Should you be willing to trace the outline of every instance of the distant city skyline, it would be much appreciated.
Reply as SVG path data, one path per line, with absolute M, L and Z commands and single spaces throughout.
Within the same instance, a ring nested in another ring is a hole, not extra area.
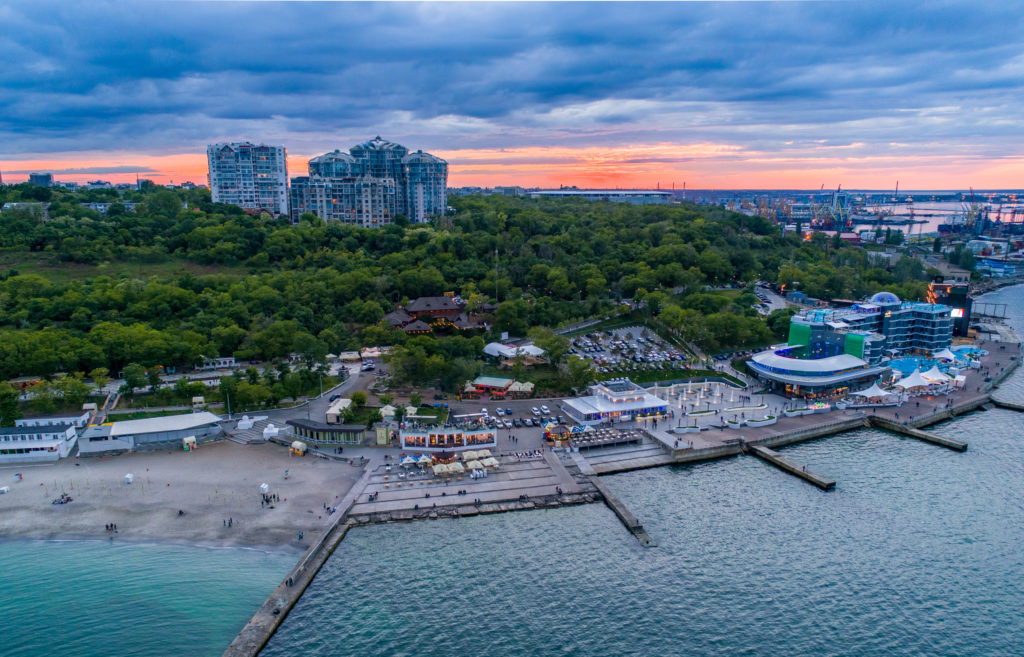
M 449 163 L 449 186 L 600 187 L 742 189 L 892 188 L 915 189 L 1015 188 L 1024 184 L 1024 122 L 1019 113 L 1024 94 L 1024 42 L 1015 30 L 1020 11 L 1011 3 L 954 1 L 924 6 L 909 2 L 455 4 L 261 3 L 257 12 L 244 3 L 190 2 L 133 3 L 115 0 L 101 5 L 15 0 L 0 8 L 8 36 L 0 45 L 0 169 L 6 183 L 25 181 L 30 172 L 51 171 L 59 180 L 133 182 L 136 174 L 160 183 L 206 182 L 206 144 L 250 140 L 287 146 L 289 171 L 305 171 L 309 158 L 375 134 L 431 152 Z

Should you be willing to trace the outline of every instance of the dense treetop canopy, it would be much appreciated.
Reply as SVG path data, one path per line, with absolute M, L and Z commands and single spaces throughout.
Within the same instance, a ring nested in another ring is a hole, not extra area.
M 809 241 L 781 235 L 777 226 L 765 219 L 697 205 L 643 206 L 574 200 L 533 200 L 498 196 L 452 197 L 453 212 L 426 225 L 394 225 L 377 229 L 356 228 L 306 215 L 297 225 L 265 215 L 252 216 L 235 207 L 210 203 L 208 190 L 172 190 L 149 186 L 122 194 L 114 190 L 69 191 L 18 185 L 0 188 L 0 202 L 46 202 L 49 206 L 5 210 L 0 220 L 0 376 L 41 375 L 106 367 L 115 373 L 126 364 L 192 365 L 217 354 L 270 361 L 296 352 L 313 360 L 327 353 L 368 345 L 403 344 L 410 338 L 381 322 L 384 314 L 418 296 L 456 292 L 469 302 L 470 311 L 497 302 L 492 328 L 524 336 L 534 326 L 548 326 L 605 313 L 623 299 L 639 300 L 644 311 L 710 350 L 763 344 L 772 338 L 768 326 L 752 311 L 753 295 L 715 291 L 759 278 L 798 287 L 814 297 L 858 297 L 886 288 L 907 299 L 920 298 L 926 276 L 916 259 L 879 260 L 866 251 L 817 236 Z M 485 337 L 443 336 L 420 339 L 416 348 L 446 361 L 473 358 Z M 113 203 L 105 216 L 79 204 L 88 201 Z M 128 263 L 153 269 L 151 274 L 125 274 Z M 126 201 L 139 203 L 133 212 L 124 207 Z

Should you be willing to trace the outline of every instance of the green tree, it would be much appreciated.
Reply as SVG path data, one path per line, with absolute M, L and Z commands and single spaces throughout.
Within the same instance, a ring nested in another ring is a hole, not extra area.
M 421 393 L 417 392 L 413 392 L 410 396 L 410 405 L 417 407 L 417 408 L 423 404 Z
M 88 376 L 93 381 L 93 385 L 96 390 L 101 390 L 110 383 L 109 369 L 102 367 L 98 367 L 91 370 Z
M 593 381 L 595 377 L 595 371 L 592 361 L 586 360 L 574 355 L 569 358 L 567 365 L 569 382 L 573 389 L 578 391 L 583 389 Z
M 361 408 L 365 406 L 367 402 L 367 393 L 361 390 L 355 390 L 351 395 L 352 404 L 356 408 Z
M 16 420 L 22 417 L 18 402 L 19 394 L 11 385 L 4 381 L 0 381 L 0 426 L 13 426 Z
M 122 374 L 128 394 L 133 394 L 135 390 L 143 388 L 146 384 L 147 378 L 145 369 L 142 365 L 135 363 L 130 363 L 123 368 Z

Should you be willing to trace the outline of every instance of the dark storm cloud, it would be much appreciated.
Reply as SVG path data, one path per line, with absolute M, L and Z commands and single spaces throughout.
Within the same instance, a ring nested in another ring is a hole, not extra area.
M 873 3 L 431 4 L 115 2 L 12 2 L 0 9 L 0 154 L 86 150 L 193 151 L 212 140 L 246 138 L 284 143 L 295 151 L 319 150 L 378 133 L 397 140 L 416 135 L 425 148 L 499 148 L 503 146 L 628 144 L 636 140 L 735 143 L 771 150 L 792 142 L 821 139 L 882 145 L 894 142 L 920 144 L 966 138 L 997 151 L 1020 132 L 1019 110 L 1024 63 L 1018 12 L 1012 3 Z

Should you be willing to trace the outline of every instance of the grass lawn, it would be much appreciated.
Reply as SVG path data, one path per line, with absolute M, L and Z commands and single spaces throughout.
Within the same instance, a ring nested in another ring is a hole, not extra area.
M 434 423 L 443 424 L 447 419 L 449 413 L 449 409 L 441 408 L 434 408 L 426 404 L 417 407 L 417 416 L 430 416 L 434 417 Z

